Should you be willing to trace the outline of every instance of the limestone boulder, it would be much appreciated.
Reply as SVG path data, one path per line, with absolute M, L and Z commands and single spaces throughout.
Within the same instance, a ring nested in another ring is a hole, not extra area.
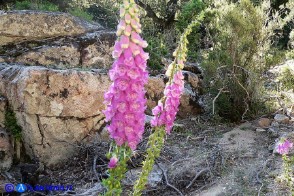
M 262 128 L 266 128 L 270 126 L 271 124 L 271 120 L 268 118 L 260 118 L 259 120 L 258 118 L 257 125 Z
M 103 103 L 103 97 L 104 93 L 109 87 L 111 82 L 107 74 L 98 70 L 86 71 L 80 71 L 73 69 L 67 69 L 63 70 L 34 66 L 29 66 L 13 65 L 2 63 L 0 66 L 0 93 L 7 98 L 10 106 L 16 114 L 17 121 L 22 128 L 22 137 L 26 151 L 32 158 L 38 159 L 46 165 L 52 165 L 57 164 L 71 157 L 76 151 L 75 147 L 79 143 L 88 142 L 93 134 L 97 132 L 102 134 L 105 125 L 104 118 L 102 111 L 105 107 Z M 150 77 L 146 87 L 147 91 L 146 96 L 148 99 L 148 110 L 150 111 L 156 105 L 158 100 L 162 97 L 164 88 L 164 78 L 160 77 Z M 191 115 L 201 111 L 198 100 L 193 101 L 194 94 L 186 89 L 184 95 L 182 96 L 179 114 L 184 115 Z
M 113 60 L 111 54 L 116 36 L 114 32 L 110 31 L 99 30 L 97 31 L 73 37 L 68 36 L 35 41 L 28 41 L 16 44 L 11 44 L 6 46 L 2 46 L 2 51 L 0 47 L 0 62 L 15 63 L 27 65 L 40 66 L 63 69 L 68 68 L 81 68 L 85 69 L 98 68 L 107 68 L 111 66 Z
M 200 96 L 201 94 L 201 84 L 200 80 L 197 75 L 191 72 L 187 71 L 183 71 L 184 78 L 185 82 L 185 88 L 180 100 L 180 104 L 178 114 L 178 116 L 182 117 L 182 118 L 199 114 L 204 111 L 203 110 L 203 105 L 202 105 Z M 147 114 L 152 114 L 151 110 L 156 106 L 159 100 L 163 97 L 163 93 L 165 86 L 165 81 L 167 80 L 164 75 L 159 75 L 157 76 L 153 76 L 149 78 L 148 83 L 145 87 L 146 91 L 147 91 L 146 95 L 148 100 L 147 101 Z
M 0 64 L 0 91 L 3 96 L 7 97 L 11 106 L 17 111 L 44 116 L 55 116 L 66 117 L 85 118 L 98 115 L 103 108 L 103 94 L 110 84 L 110 80 L 106 74 L 102 74 L 89 71 L 65 70 L 61 70 L 49 69 L 41 67 L 27 67 L 14 65 L 10 66 L 7 64 Z
M 38 11 L 34 11 L 23 10 L 19 11 L 0 12 L 0 46 L 3 45 L 31 40 L 39 40 L 47 38 L 63 36 L 73 36 L 87 33 L 92 31 L 97 30 L 103 29 L 102 26 L 96 23 L 90 23 L 82 20 L 78 18 L 65 13 L 54 12 Z
M 279 123 L 285 123 L 285 124 L 289 123 L 290 118 L 288 116 L 281 114 L 276 114 L 274 118 L 275 121 Z
M 104 109 L 103 99 L 103 95 L 110 85 L 110 81 L 107 75 L 88 71 L 64 70 L 57 70 L 38 67 L 26 67 L 14 65 L 2 64 L 0 67 L 0 91 L 3 96 L 7 97 L 9 103 L 16 115 L 19 124 L 22 128 L 22 136 L 27 153 L 33 158 L 38 159 L 47 165 L 59 163 L 73 155 L 76 149 L 73 147 L 78 143 L 83 141 L 86 142 L 88 137 L 91 133 L 99 131 L 104 121 L 104 117 L 101 111 Z

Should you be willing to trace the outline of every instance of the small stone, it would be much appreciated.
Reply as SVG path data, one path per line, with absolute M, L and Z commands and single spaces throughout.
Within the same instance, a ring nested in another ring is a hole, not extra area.
M 109 137 L 110 139 L 109 134 L 109 133 L 106 127 L 104 127 L 100 133 L 99 132 L 100 138 L 102 141 L 109 141 Z
M 174 123 L 173 128 L 174 131 L 183 131 L 185 126 L 183 125 L 185 124 L 182 124 Z
M 154 165 L 152 170 L 148 178 L 148 181 L 147 186 L 153 188 L 157 186 L 162 180 L 163 174 L 161 169 L 156 165 Z M 141 172 L 141 168 L 137 168 L 130 170 L 126 173 L 126 177 L 124 178 L 122 182 L 124 185 L 133 186 L 135 182 L 138 178 Z
M 257 128 L 256 131 L 257 132 L 266 132 L 266 130 L 261 128 Z
M 146 119 L 145 117 L 145 124 L 150 124 L 153 117 L 154 116 L 146 115 L 145 114 Z
M 262 127 L 260 128 L 265 128 L 270 126 L 271 122 L 271 120 L 267 118 L 260 118 L 258 121 L 258 126 Z
M 269 151 L 274 151 L 275 147 L 275 145 L 269 145 L 268 148 Z
M 239 125 L 239 127 L 241 130 L 252 129 L 252 124 L 249 122 L 244 122 L 246 123 L 241 123 L 243 124 Z
M 194 117 L 193 117 L 192 116 L 191 121 L 196 121 L 194 122 L 198 121 L 198 118 Z
M 287 115 L 280 114 L 276 114 L 274 118 L 276 122 L 282 123 L 286 124 L 289 123 L 289 117 L 285 116 Z
M 278 129 L 277 131 L 274 127 L 270 127 L 268 130 L 269 133 L 274 137 L 278 137 L 279 136 Z
M 294 118 L 294 105 L 293 105 L 289 108 L 287 108 L 287 115 L 293 118 Z
M 279 127 L 279 123 L 275 121 L 274 120 L 271 124 L 272 127 Z

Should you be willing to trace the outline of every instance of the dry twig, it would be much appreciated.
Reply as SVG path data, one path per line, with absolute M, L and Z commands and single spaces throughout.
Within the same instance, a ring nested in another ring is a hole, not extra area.
M 258 191 L 258 196 L 260 195 L 261 190 L 264 185 L 262 181 L 259 177 L 260 173 L 262 173 L 265 169 L 267 166 L 268 162 L 272 161 L 274 159 L 268 159 L 264 162 L 263 167 L 259 172 L 257 172 L 256 176 L 257 182 L 261 184 L 261 185 Z
M 98 157 L 98 155 L 95 155 L 94 159 L 93 160 L 93 172 L 95 176 L 96 177 L 98 182 L 100 182 L 99 176 L 96 170 L 96 165 Z
M 213 108 L 212 111 L 213 109 L 212 113 L 214 116 L 215 112 L 215 102 L 220 95 L 223 91 L 224 88 L 221 88 L 218 93 L 217 95 L 213 100 L 213 106 L 212 106 Z
M 180 196 L 184 196 L 181 191 L 169 183 L 167 176 L 166 170 L 165 170 L 160 166 L 161 165 L 156 162 L 157 165 L 162 171 L 165 179 L 166 185 L 175 190 Z
M 192 186 L 195 181 L 196 181 L 198 177 L 202 175 L 204 173 L 206 173 L 210 171 L 210 168 L 205 168 L 203 169 L 198 173 L 196 175 L 193 179 L 189 184 L 189 185 L 186 186 L 186 190 L 187 189 L 191 186 Z

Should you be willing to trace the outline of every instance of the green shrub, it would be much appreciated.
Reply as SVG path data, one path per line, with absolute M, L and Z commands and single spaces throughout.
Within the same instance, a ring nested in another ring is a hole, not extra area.
M 281 83 L 281 88 L 284 90 L 293 90 L 294 92 L 294 69 L 292 69 L 288 67 L 286 67 L 282 72 L 278 78 L 280 83 Z
M 21 138 L 21 132 L 22 130 L 20 126 L 18 125 L 14 111 L 10 108 L 8 107 L 5 113 L 5 120 L 4 124 L 7 129 L 11 132 L 15 139 L 20 140 Z
M 92 15 L 89 13 L 88 13 L 82 9 L 74 7 L 75 8 L 71 8 L 69 11 L 69 13 L 73 15 L 74 16 L 81 18 L 87 21 L 93 21 L 93 15 Z
M 162 67 L 162 57 L 164 57 L 168 54 L 168 50 L 167 46 L 165 42 L 164 36 L 161 34 L 157 34 L 157 36 L 149 36 L 144 37 L 148 42 L 148 46 L 146 50 L 149 53 L 150 57 L 148 61 L 148 66 L 153 69 L 161 69 Z
M 269 51 L 265 58 L 266 67 L 268 67 L 282 63 L 286 58 L 287 51 L 281 50 L 276 49 L 278 48 L 271 48 L 273 49 Z
M 184 4 L 180 12 L 179 13 L 176 24 L 176 28 L 179 33 L 178 34 L 182 33 L 184 30 L 188 25 L 192 21 L 198 18 L 200 13 L 208 6 L 201 0 L 190 0 Z M 205 47 L 205 42 L 204 38 L 206 34 L 205 29 L 201 28 L 197 26 L 193 28 L 193 33 L 191 33 L 188 37 L 189 44 L 188 47 L 188 56 L 189 60 L 194 61 L 198 61 L 199 59 L 200 53 L 199 55 L 200 48 Z
M 31 8 L 31 1 L 22 1 L 20 2 L 16 2 L 15 4 L 15 8 L 13 9 L 20 10 L 30 10 Z
M 23 1 L 17 1 L 15 4 L 15 8 L 13 9 L 20 10 L 35 10 L 52 11 L 59 11 L 59 10 L 58 6 L 54 4 L 47 1 L 41 0 L 27 0 Z
M 97 22 L 107 28 L 111 29 L 115 29 L 117 25 L 117 21 L 119 10 L 119 9 L 118 5 L 114 5 L 110 3 L 112 2 L 105 2 L 105 4 L 101 5 L 102 4 L 91 5 L 90 7 L 86 9 L 89 14 L 93 15 L 93 20 Z
M 230 3 L 224 0 L 217 2 L 211 12 L 215 13 L 214 18 L 207 25 L 212 36 L 213 47 L 203 57 L 204 59 L 202 65 L 205 71 L 205 83 L 214 102 L 215 112 L 221 116 L 234 121 L 238 121 L 242 119 L 251 117 L 265 109 L 263 102 L 261 101 L 263 93 L 263 84 L 262 75 L 267 69 L 270 64 L 274 64 L 280 62 L 283 58 L 283 53 L 276 52 L 271 54 L 271 46 L 274 42 L 276 37 L 276 31 L 283 28 L 289 18 L 283 19 L 279 13 L 274 12 L 270 12 L 270 2 L 266 0 L 258 6 L 253 5 L 250 0 L 242 0 L 236 3 Z M 271 58 L 270 55 L 272 55 L 280 58 Z M 294 10 L 290 8 L 292 11 L 289 15 L 293 14 Z
M 40 10 L 46 11 L 50 11 L 54 12 L 59 11 L 59 10 L 58 6 L 47 1 L 40 1 L 42 2 L 38 5 L 37 9 Z

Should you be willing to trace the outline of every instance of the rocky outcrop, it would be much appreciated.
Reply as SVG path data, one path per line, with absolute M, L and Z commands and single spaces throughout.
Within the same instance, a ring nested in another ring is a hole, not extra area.
M 183 118 L 199 114 L 204 111 L 203 110 L 203 106 L 201 104 L 201 97 L 200 99 L 201 91 L 201 81 L 197 75 L 191 72 L 187 71 L 183 71 L 183 73 L 185 81 L 185 88 L 183 93 L 181 97 L 178 115 L 179 116 Z M 154 76 L 150 77 L 148 83 L 145 87 L 146 91 L 147 91 L 146 95 L 148 99 L 147 102 L 147 114 L 152 114 L 151 110 L 156 106 L 158 102 L 163 96 L 163 92 L 165 87 L 165 83 L 167 79 L 164 75 L 157 75 L 159 76 Z
M 70 155 L 74 153 L 73 144 L 81 141 L 87 137 L 91 132 L 98 131 L 103 123 L 104 118 L 101 112 L 104 108 L 103 101 L 103 94 L 110 85 L 110 81 L 106 74 L 101 74 L 84 71 L 68 70 L 56 70 L 39 67 L 10 66 L 3 63 L 0 67 L 0 91 L 8 100 L 10 105 L 15 112 L 19 124 L 23 130 L 22 134 L 27 153 L 32 157 L 36 158 L 47 164 L 56 163 L 68 158 L 66 155 Z
M 64 37 L 53 38 L 45 40 L 32 41 L 28 41 L 21 43 L 2 46 L 2 51 L 0 47 L 0 62 L 17 63 L 28 65 L 30 66 L 35 65 L 40 65 L 48 67 L 52 67 L 61 69 L 72 68 L 83 68 L 87 69 L 96 68 L 106 68 L 110 67 L 112 60 L 111 52 L 115 39 L 115 34 L 116 33 L 102 30 L 101 30 L 79 36 L 73 37 L 68 36 Z
M 62 36 L 73 36 L 83 34 L 92 31 L 97 30 L 101 30 L 102 26 L 84 21 L 78 18 L 65 13 L 56 13 L 41 11 L 33 11 L 24 10 L 20 11 L 16 11 L 0 12 L 0 46 L 5 45 L 11 43 L 34 40 L 38 40 L 55 37 Z
M 48 165 L 58 163 L 69 157 L 75 150 L 72 144 L 89 141 L 91 134 L 102 131 L 104 123 L 104 117 L 101 111 L 104 109 L 103 98 L 103 94 L 109 87 L 111 82 L 107 74 L 96 70 L 88 71 L 80 71 L 72 69 L 62 70 L 51 69 L 42 67 L 13 65 L 2 63 L 0 66 L 0 91 L 3 96 L 7 97 L 8 101 L 16 115 L 19 124 L 23 130 L 22 134 L 27 153 L 32 157 L 40 160 Z M 156 105 L 158 100 L 162 97 L 164 86 L 164 79 L 159 77 L 151 77 L 146 85 L 149 111 Z M 193 106 L 189 103 L 192 96 L 187 90 L 182 97 L 180 111 L 181 115 L 188 115 L 192 114 Z M 194 113 L 200 112 L 195 108 Z
M 111 55 L 116 37 L 114 32 L 103 30 L 101 26 L 82 21 L 67 14 L 58 13 L 27 11 L 13 11 L 0 14 L 0 94 L 7 98 L 9 106 L 13 111 L 22 130 L 22 138 L 26 152 L 32 159 L 40 161 L 46 165 L 55 165 L 73 156 L 76 152 L 76 145 L 89 142 L 94 134 L 98 134 L 101 139 L 105 138 L 105 124 L 102 112 L 104 108 L 103 99 L 104 92 L 109 88 L 111 82 L 107 74 L 108 69 L 111 65 L 113 60 Z M 202 110 L 199 94 L 201 94 L 201 78 L 198 73 L 202 70 L 196 69 L 193 64 L 188 71 L 184 71 L 185 81 L 185 90 L 181 100 L 179 116 L 184 117 L 199 114 Z M 147 113 L 151 114 L 151 110 L 163 96 L 166 79 L 163 75 L 157 75 L 150 77 L 146 87 L 147 107 Z M 0 99 L 0 126 L 4 124 L 4 106 Z

